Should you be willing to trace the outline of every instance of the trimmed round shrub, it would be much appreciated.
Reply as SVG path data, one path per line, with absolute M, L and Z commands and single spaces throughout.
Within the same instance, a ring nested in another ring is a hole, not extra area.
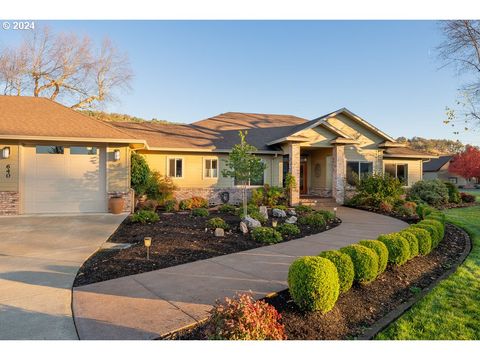
M 222 213 L 226 214 L 230 214 L 234 215 L 236 212 L 236 208 L 234 205 L 230 204 L 222 204 L 219 208 L 219 212 Z
M 340 290 L 341 294 L 347 292 L 352 286 L 355 274 L 354 271 L 354 266 L 350 256 L 337 250 L 332 250 L 328 251 L 325 251 L 319 254 L 320 257 L 325 258 L 331 261 L 335 266 L 337 270 L 339 279 Z
M 409 243 L 406 239 L 397 233 L 391 234 L 385 234 L 379 236 L 378 240 L 384 243 L 388 249 L 389 257 L 389 263 L 397 265 L 401 265 L 405 263 L 410 257 Z
M 214 230 L 218 228 L 223 228 L 221 229 L 227 230 L 229 229 L 229 225 L 223 219 L 219 217 L 215 217 L 210 219 L 206 222 L 207 229 L 208 228 Z
M 291 265 L 288 274 L 288 279 L 289 291 L 294 302 L 300 309 L 308 311 L 318 311 L 325 313 L 329 311 L 334 307 L 339 295 L 340 289 L 338 272 L 333 262 L 325 258 L 316 256 L 307 256 L 296 259 Z
M 428 219 L 435 220 L 436 220 L 440 222 L 444 225 L 445 223 L 445 214 L 441 212 L 432 212 L 432 213 L 426 216 L 425 219 L 426 220 L 430 220 Z
M 326 226 L 326 222 L 323 215 L 319 213 L 314 213 L 303 216 L 298 219 L 298 223 L 301 225 L 305 225 L 310 227 L 315 230 L 321 230 L 325 228 Z
M 423 203 L 419 203 L 416 208 L 416 212 L 420 219 L 423 219 L 433 211 L 433 209 L 428 205 Z
M 419 255 L 419 246 L 418 241 L 415 235 L 410 232 L 404 231 L 399 232 L 399 234 L 406 239 L 409 245 L 409 254 L 410 252 L 409 260 Z
M 159 220 L 159 216 L 156 212 L 149 210 L 140 210 L 132 215 L 130 220 L 134 223 L 139 223 L 144 224 L 149 223 L 153 223 Z
M 375 251 L 362 245 L 354 244 L 340 249 L 341 252 L 349 255 L 352 261 L 354 266 L 354 270 L 355 274 L 354 279 L 360 283 L 366 284 L 374 280 L 377 276 L 379 267 L 378 264 L 378 256 Z
M 298 226 L 294 224 L 285 223 L 278 226 L 277 226 L 275 230 L 277 231 L 285 237 L 296 236 L 300 235 L 300 230 Z
M 420 222 L 420 224 L 423 224 L 430 225 L 435 229 L 436 237 L 435 243 L 435 247 L 443 240 L 444 234 L 444 226 L 441 221 L 433 219 L 425 219 Z
M 413 228 L 418 228 L 423 229 L 429 232 L 431 239 L 432 245 L 431 250 L 435 248 L 437 246 L 438 242 L 438 231 L 435 226 L 431 224 L 427 224 L 420 222 L 418 223 L 410 226 Z
M 423 255 L 427 255 L 431 252 L 432 248 L 432 241 L 430 233 L 426 230 L 422 228 L 418 227 L 410 226 L 409 227 L 402 231 L 403 232 L 407 232 L 412 234 L 416 236 L 418 242 L 418 246 L 419 254 Z
M 253 240 L 261 243 L 268 244 L 273 244 L 278 243 L 282 241 L 282 236 L 279 232 L 272 228 L 268 227 L 258 227 L 253 229 L 251 233 Z
M 387 266 L 388 260 L 388 250 L 385 244 L 380 241 L 376 240 L 362 240 L 358 243 L 361 245 L 369 248 L 375 251 L 378 257 L 378 274 L 380 274 L 384 272 Z
M 166 212 L 172 212 L 178 210 L 178 204 L 177 200 L 173 199 L 169 199 L 171 200 L 166 200 L 164 203 L 164 208 Z
M 324 210 L 318 210 L 314 212 L 322 215 L 325 221 L 331 221 L 335 219 L 335 215 L 332 211 Z
M 191 216 L 198 217 L 205 217 L 209 216 L 209 212 L 208 209 L 204 208 L 194 208 L 191 212 Z
M 295 211 L 295 212 L 300 215 L 310 213 L 314 211 L 313 207 L 306 205 L 299 205 L 294 207 Z
M 442 181 L 437 179 L 438 180 L 422 180 L 417 182 L 409 189 L 408 194 L 408 198 L 412 200 L 421 200 L 431 205 L 436 206 L 442 205 L 448 203 L 449 199 L 449 195 L 447 187 Z
M 241 294 L 232 299 L 226 297 L 224 302 L 217 302 L 210 312 L 210 317 L 207 322 L 206 327 L 206 334 L 208 339 L 217 340 L 282 340 L 286 339 L 284 326 L 280 322 L 281 316 L 274 307 L 263 300 L 254 300 L 250 294 Z

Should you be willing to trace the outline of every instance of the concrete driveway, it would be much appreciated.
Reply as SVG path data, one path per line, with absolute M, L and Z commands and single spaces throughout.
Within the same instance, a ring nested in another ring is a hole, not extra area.
M 0 339 L 78 339 L 72 316 L 71 305 L 72 294 L 71 290 L 75 276 L 82 263 L 105 242 L 127 215 L 98 214 L 100 215 L 38 216 L 0 217 Z

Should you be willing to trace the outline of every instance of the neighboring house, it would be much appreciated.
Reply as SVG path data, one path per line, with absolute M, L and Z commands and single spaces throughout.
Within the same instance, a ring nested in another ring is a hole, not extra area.
M 443 181 L 450 182 L 460 187 L 465 187 L 474 186 L 477 182 L 476 178 L 471 179 L 467 179 L 457 174 L 449 172 L 449 166 L 453 158 L 450 154 L 445 156 L 440 156 L 439 158 L 430 160 L 430 161 L 424 163 L 423 174 L 423 179 L 430 180 L 439 179 Z
M 136 151 L 144 155 L 152 169 L 171 177 L 179 188 L 176 194 L 178 199 L 194 196 L 204 196 L 212 202 L 220 202 L 220 193 L 229 192 L 231 201 L 238 201 L 241 191 L 232 179 L 221 176 L 228 154 L 239 141 L 238 130 L 248 130 L 247 141 L 256 147 L 258 155 L 266 164 L 264 176 L 252 181 L 251 187 L 267 184 L 281 186 L 288 171 L 296 177 L 298 185 L 292 196 L 292 203 L 297 204 L 301 195 L 332 197 L 339 203 L 343 202 L 347 193 L 352 190 L 355 179 L 372 172 L 387 172 L 401 179 L 407 187 L 422 179 L 422 162 L 436 157 L 407 148 L 345 108 L 310 121 L 295 116 L 240 113 L 227 113 L 186 125 L 139 123 L 104 123 L 43 98 L 0 96 L 0 214 L 87 212 L 102 212 L 107 210 L 108 198 L 118 192 L 130 201 L 130 152 Z M 127 200 L 125 210 L 129 210 L 131 202 Z

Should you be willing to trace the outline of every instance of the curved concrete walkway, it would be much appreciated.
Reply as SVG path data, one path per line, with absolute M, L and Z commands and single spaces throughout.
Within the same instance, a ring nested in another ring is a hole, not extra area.
M 68 339 L 78 339 L 72 316 L 71 305 L 72 285 L 79 268 L 85 260 L 105 242 L 127 215 L 96 214 L 90 215 L 47 216 L 20 216 L 0 218 L 0 339 L 47 339 L 51 340 Z
M 208 311 L 217 299 L 232 296 L 237 292 L 251 291 L 256 298 L 261 298 L 270 293 L 287 289 L 287 277 L 289 265 L 299 256 L 315 255 L 324 250 L 339 248 L 363 239 L 376 239 L 380 234 L 399 231 L 408 225 L 403 222 L 390 217 L 344 207 L 338 207 L 338 215 L 344 222 L 339 226 L 326 232 L 287 242 L 199 261 L 154 271 L 74 288 L 73 295 L 73 309 L 75 321 L 80 339 L 153 339 L 192 324 L 207 317 Z

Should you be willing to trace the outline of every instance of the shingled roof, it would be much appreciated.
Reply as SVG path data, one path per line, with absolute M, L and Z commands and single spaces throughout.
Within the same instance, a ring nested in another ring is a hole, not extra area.
M 440 156 L 440 157 L 436 159 L 432 159 L 431 161 L 427 162 L 424 163 L 423 167 L 423 171 L 426 172 L 434 172 L 438 171 L 448 162 L 454 157 L 450 155 L 445 155 L 447 156 Z
M 420 151 L 405 147 L 389 147 L 384 150 L 384 157 L 403 157 L 422 158 L 427 159 L 434 158 L 438 157 L 436 155 L 432 155 L 428 153 Z
M 0 138 L 11 138 L 20 139 L 39 138 L 46 137 L 44 138 L 94 139 L 97 141 L 106 141 L 110 140 L 126 142 L 143 142 L 130 133 L 125 132 L 109 124 L 85 115 L 45 98 L 37 97 L 13 96 L 0 96 Z

